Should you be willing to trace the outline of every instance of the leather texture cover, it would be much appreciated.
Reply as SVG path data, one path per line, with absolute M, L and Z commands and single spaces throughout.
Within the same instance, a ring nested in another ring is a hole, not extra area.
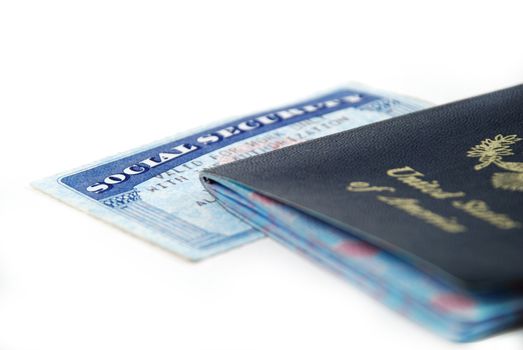
M 232 181 L 300 210 L 391 251 L 468 288 L 492 288 L 520 284 L 523 280 L 523 84 L 511 88 L 433 108 L 325 137 L 210 169 L 201 174 L 203 181 Z

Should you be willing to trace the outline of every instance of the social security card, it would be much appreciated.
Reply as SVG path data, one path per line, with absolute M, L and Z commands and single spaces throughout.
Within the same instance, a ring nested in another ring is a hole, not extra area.
M 366 88 L 354 84 L 304 101 L 251 116 L 223 121 L 194 132 L 176 135 L 171 138 L 111 157 L 84 167 L 34 182 L 34 187 L 111 224 L 191 260 L 199 260 L 265 236 L 223 209 L 201 185 L 198 174 L 202 169 L 253 156 L 291 145 L 422 109 L 431 106 L 426 102 L 412 98 Z

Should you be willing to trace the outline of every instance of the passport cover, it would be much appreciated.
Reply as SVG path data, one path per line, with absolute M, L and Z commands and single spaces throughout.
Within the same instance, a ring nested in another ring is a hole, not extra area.
M 437 107 L 325 137 L 204 171 L 201 176 L 204 182 L 231 182 L 311 216 L 393 253 L 454 284 L 473 290 L 488 290 L 520 286 L 523 278 L 523 84 L 511 88 Z

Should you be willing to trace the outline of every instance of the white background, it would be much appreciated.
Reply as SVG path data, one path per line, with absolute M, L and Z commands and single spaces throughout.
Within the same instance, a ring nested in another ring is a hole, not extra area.
M 268 239 L 238 249 L 197 264 L 187 262 L 31 189 L 29 181 L 79 166 L 220 118 L 239 116 L 285 104 L 350 81 L 417 96 L 440 104 L 523 82 L 523 9 L 516 2 L 450 2 L 294 1 L 164 1 L 17 1 L 0 1 L 0 349 L 347 349 L 523 349 L 523 330 L 516 330 L 478 342 L 463 345 L 447 342 L 380 305 L 340 279 Z

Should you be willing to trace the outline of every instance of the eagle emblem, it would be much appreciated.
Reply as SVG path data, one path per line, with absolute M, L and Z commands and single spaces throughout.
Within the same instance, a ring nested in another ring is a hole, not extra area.
M 485 139 L 479 144 L 473 147 L 468 151 L 467 156 L 479 158 L 479 164 L 475 165 L 474 169 L 478 171 L 492 164 L 500 168 L 509 172 L 498 172 L 494 173 L 491 180 L 493 187 L 506 190 L 523 192 L 523 162 L 509 162 L 502 159 L 515 154 L 510 146 L 523 139 L 514 134 L 506 136 L 499 134 L 492 139 Z

